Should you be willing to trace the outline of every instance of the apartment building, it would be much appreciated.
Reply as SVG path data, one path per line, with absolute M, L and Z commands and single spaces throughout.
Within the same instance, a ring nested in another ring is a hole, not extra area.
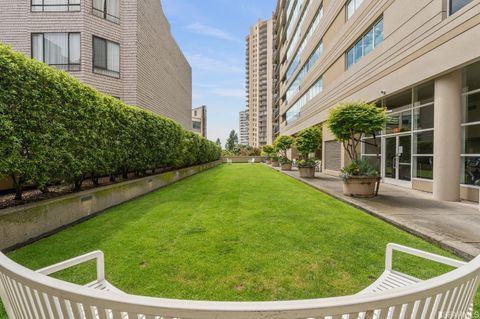
M 207 136 L 207 106 L 204 105 L 199 107 L 192 109 L 192 130 L 197 133 L 206 138 Z
M 13 49 L 68 72 L 83 82 L 93 86 L 104 93 L 118 98 L 131 105 L 137 106 L 165 116 L 174 120 L 191 130 L 192 78 L 191 67 L 172 36 L 169 24 L 164 14 L 159 0 L 1 0 L 0 5 L 0 41 L 11 45 Z
M 277 21 L 278 71 L 279 85 L 275 92 L 278 96 L 274 103 L 280 108 L 281 134 L 293 135 L 305 128 L 324 123 L 331 108 L 339 102 L 361 100 L 375 103 L 388 109 L 389 122 L 378 138 L 381 156 L 377 157 L 373 148 L 365 144 L 358 151 L 378 167 L 384 182 L 433 193 L 437 200 L 457 201 L 463 199 L 478 201 L 480 179 L 480 47 L 477 43 L 480 38 L 480 0 L 279 0 L 275 14 Z M 324 124 L 323 170 L 335 175 L 348 160 L 341 146 Z
M 244 145 L 249 145 L 249 110 L 244 110 L 239 113 L 239 144 Z
M 274 71 L 273 59 L 274 47 L 274 19 L 264 20 L 260 20 L 250 28 L 250 32 L 246 39 L 246 83 L 247 107 L 249 111 L 249 140 L 248 144 L 254 147 L 261 147 L 267 144 L 272 144 L 273 134 L 272 130 L 273 124 L 273 105 Z

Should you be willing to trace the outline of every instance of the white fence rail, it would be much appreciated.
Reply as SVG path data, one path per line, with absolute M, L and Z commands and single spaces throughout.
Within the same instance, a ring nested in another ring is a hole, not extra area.
M 386 269 L 380 278 L 371 286 L 356 295 L 331 298 L 291 301 L 267 302 L 212 302 L 177 300 L 145 297 L 126 294 L 114 288 L 104 279 L 103 256 L 102 252 L 94 252 L 35 272 L 17 264 L 0 253 L 0 295 L 10 318 L 17 319 L 168 319 L 178 318 L 199 319 L 209 318 L 242 319 L 277 318 L 293 319 L 304 318 L 343 319 L 450 319 L 467 319 L 472 317 L 472 303 L 480 281 L 480 256 L 468 263 L 463 262 L 390 243 L 387 248 Z M 458 268 L 443 275 L 424 281 L 393 270 L 391 259 L 394 249 Z M 45 275 L 93 259 L 97 259 L 97 282 L 84 287 L 52 278 Z

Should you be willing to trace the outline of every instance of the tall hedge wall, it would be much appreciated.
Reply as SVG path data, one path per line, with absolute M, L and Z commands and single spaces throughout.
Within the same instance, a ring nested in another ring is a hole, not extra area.
M 150 170 L 171 167 L 176 168 L 209 162 L 219 159 L 222 151 L 216 144 L 192 132 L 185 130 L 174 121 L 139 108 L 129 106 L 117 99 L 103 94 L 66 73 L 29 58 L 0 43 L 0 177 L 11 177 L 17 190 L 17 198 L 25 185 L 35 185 L 41 189 L 50 183 L 61 181 L 74 184 L 79 189 L 83 180 L 89 177 L 125 175 L 131 172 L 140 173 Z

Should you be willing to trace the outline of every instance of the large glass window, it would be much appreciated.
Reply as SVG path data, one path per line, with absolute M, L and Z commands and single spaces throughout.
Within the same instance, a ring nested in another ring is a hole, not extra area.
M 356 10 L 359 8 L 363 1 L 364 0 L 349 0 L 346 5 L 347 19 L 347 20 L 351 18 Z
M 70 71 L 79 71 L 81 67 L 80 54 L 80 33 L 34 33 L 32 36 L 32 57 L 40 61 L 63 70 Z
M 480 62 L 466 67 L 464 74 L 464 86 L 463 107 L 463 119 L 462 123 L 463 141 L 462 164 L 463 174 L 463 184 L 480 186 L 480 77 L 478 73 L 480 70 Z
M 300 86 L 303 80 L 319 59 L 323 52 L 323 42 L 320 42 L 315 50 L 309 58 L 297 76 L 288 89 L 286 94 L 286 98 L 287 104 L 300 90 Z
M 312 99 L 316 96 L 323 91 L 323 78 L 319 78 L 315 84 L 310 87 L 308 91 L 299 98 L 291 108 L 289 108 L 286 114 L 286 119 L 287 125 L 295 121 L 300 117 L 300 113 L 303 107 Z
M 35 12 L 44 12 L 65 11 L 80 11 L 80 0 L 31 0 L 31 10 Z
M 119 23 L 120 17 L 120 0 L 93 0 L 93 14 L 96 16 L 112 21 L 112 22 Z
M 384 39 L 383 26 L 383 17 L 378 22 L 361 37 L 346 53 L 346 65 L 347 69 L 351 68 L 355 64 L 362 59 L 365 55 L 369 54 L 372 50 L 382 43 Z
M 384 148 L 382 153 L 383 159 L 383 176 L 404 181 L 409 181 L 413 178 L 428 179 L 433 179 L 434 125 L 434 82 L 428 82 L 417 87 L 409 89 L 384 99 L 381 104 L 388 109 L 388 120 L 384 131 L 378 133 L 377 137 L 382 140 Z M 375 165 L 379 165 L 379 160 L 374 149 L 371 145 L 373 140 L 371 136 L 363 140 L 362 156 Z
M 461 9 L 466 5 L 471 2 L 473 1 L 471 0 L 449 0 L 450 14 L 454 14 L 455 13 Z
M 120 48 L 119 44 L 101 38 L 95 37 L 93 39 L 93 72 L 114 77 L 120 77 Z

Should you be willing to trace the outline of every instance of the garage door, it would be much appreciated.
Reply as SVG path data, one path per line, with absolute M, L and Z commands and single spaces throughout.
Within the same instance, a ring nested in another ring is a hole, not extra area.
M 341 143 L 340 143 L 336 141 L 328 141 L 326 142 L 325 143 L 325 167 L 327 170 L 338 171 L 341 169 Z

